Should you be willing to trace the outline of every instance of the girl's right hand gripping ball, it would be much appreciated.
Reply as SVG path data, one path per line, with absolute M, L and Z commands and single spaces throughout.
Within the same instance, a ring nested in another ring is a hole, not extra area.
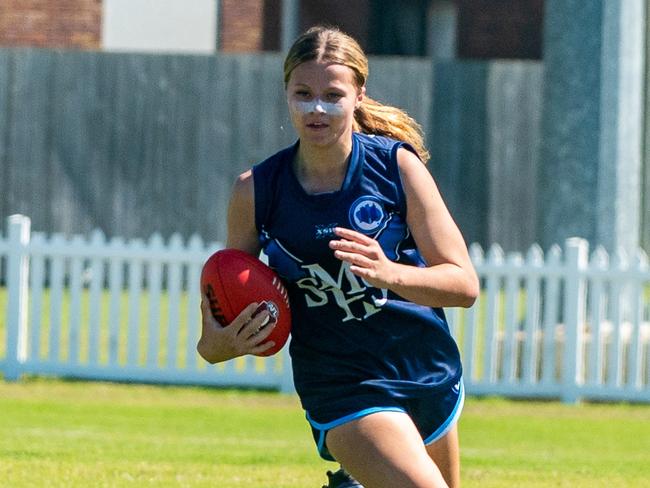
M 223 326 L 229 325 L 247 305 L 253 302 L 260 302 L 260 310 L 265 307 L 275 319 L 277 325 L 265 342 L 272 341 L 276 344 L 258 356 L 269 356 L 278 352 L 287 341 L 291 327 L 291 315 L 287 291 L 278 275 L 268 266 L 252 255 L 237 249 L 223 249 L 210 256 L 203 267 L 201 275 L 201 290 L 208 300 L 213 316 Z

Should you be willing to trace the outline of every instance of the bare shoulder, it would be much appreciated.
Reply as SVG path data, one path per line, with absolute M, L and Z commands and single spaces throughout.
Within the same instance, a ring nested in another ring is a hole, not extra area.
M 253 172 L 249 169 L 238 176 L 235 181 L 233 186 L 232 195 L 234 197 L 241 198 L 250 199 L 254 198 L 254 185 Z
M 397 152 L 397 164 L 404 188 L 407 193 L 415 189 L 420 189 L 426 191 L 436 191 L 437 189 L 433 178 L 426 166 L 414 153 L 407 149 L 403 148 L 399 148 Z
M 402 167 L 409 168 L 414 165 L 425 167 L 424 163 L 420 160 L 416 154 L 409 150 L 403 147 L 399 147 L 397 151 L 397 161 L 401 170 Z
M 255 198 L 254 183 L 254 179 L 252 170 L 248 170 L 241 174 L 236 178 L 231 191 L 230 206 L 230 212 L 236 214 L 237 217 L 249 216 L 254 214 Z
M 462 237 L 451 216 L 429 171 L 419 158 L 408 150 L 400 150 L 398 154 L 398 165 L 406 198 L 407 209 L 406 220 L 408 225 L 425 260 L 430 264 L 438 264 L 446 262 L 458 262 L 463 261 L 455 255 L 461 254 L 464 247 Z
M 259 246 L 255 224 L 255 207 L 254 182 L 252 170 L 248 170 L 237 177 L 233 186 L 228 213 L 228 233 L 227 246 L 244 250 L 254 255 L 259 252 Z

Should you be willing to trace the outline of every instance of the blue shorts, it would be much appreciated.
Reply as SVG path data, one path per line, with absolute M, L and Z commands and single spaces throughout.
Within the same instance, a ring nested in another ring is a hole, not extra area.
M 465 395 L 462 379 L 448 391 L 420 398 L 404 399 L 397 399 L 385 396 L 364 397 L 364 401 L 368 406 L 326 423 L 320 423 L 311 418 L 308 411 L 306 417 L 311 426 L 313 436 L 320 456 L 325 460 L 336 461 L 326 447 L 327 432 L 333 428 L 376 412 L 391 411 L 406 413 L 411 418 L 418 430 L 426 446 L 444 437 L 455 424 L 461 415 Z M 355 398 L 355 403 L 359 406 L 359 401 Z

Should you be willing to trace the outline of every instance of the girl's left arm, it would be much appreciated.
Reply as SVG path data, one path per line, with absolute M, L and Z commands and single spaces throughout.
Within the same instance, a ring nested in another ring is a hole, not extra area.
M 472 306 L 479 292 L 479 281 L 471 261 L 462 235 L 452 218 L 426 166 L 410 151 L 400 148 L 397 153 L 397 159 L 407 204 L 407 224 L 417 245 L 419 251 L 427 266 L 422 268 L 395 263 L 388 259 L 376 240 L 349 229 L 337 228 L 335 232 L 341 239 L 331 241 L 330 246 L 334 251 L 337 258 L 350 263 L 350 269 L 354 274 L 363 278 L 373 286 L 389 289 L 406 299 L 419 304 L 435 307 Z

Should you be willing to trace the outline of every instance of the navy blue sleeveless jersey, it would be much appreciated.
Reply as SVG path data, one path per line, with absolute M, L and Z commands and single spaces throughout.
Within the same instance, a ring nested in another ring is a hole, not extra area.
M 460 380 L 461 370 L 459 352 L 447 325 L 443 310 L 414 304 L 387 290 L 374 288 L 350 272 L 348 265 L 335 258 L 327 242 L 337 238 L 332 232 L 335 226 L 351 228 L 378 240 L 388 259 L 415 267 L 425 265 L 406 224 L 406 204 L 396 160 L 397 148 L 410 146 L 388 138 L 354 133 L 352 151 L 346 177 L 339 191 L 309 195 L 299 183 L 291 166 L 300 141 L 254 166 L 255 222 L 269 265 L 279 273 L 287 285 L 292 311 L 292 339 L 290 345 L 295 386 L 304 408 L 316 422 L 330 422 L 334 411 L 340 416 L 339 402 L 349 402 L 351 396 L 375 397 L 379 393 L 395 399 L 416 398 L 448 389 Z

